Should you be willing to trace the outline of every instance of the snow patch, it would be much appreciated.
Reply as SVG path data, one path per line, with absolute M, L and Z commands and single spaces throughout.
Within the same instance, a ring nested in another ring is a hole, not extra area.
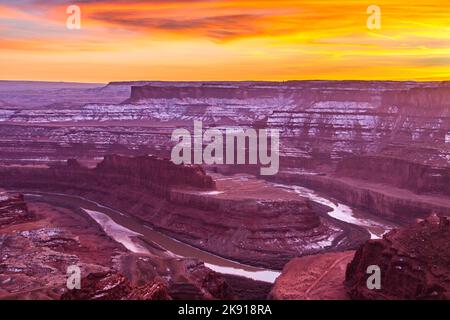
M 138 233 L 128 229 L 120 225 L 113 221 L 110 217 L 103 213 L 96 211 L 82 208 L 83 212 L 84 211 L 100 225 L 106 233 L 116 241 L 120 243 L 131 252 L 146 254 L 150 252 L 144 247 L 136 243 L 133 239 L 137 237 L 142 235 Z
M 205 266 L 217 272 L 225 274 L 229 274 L 246 277 L 246 278 L 250 278 L 254 280 L 267 282 L 274 283 L 276 279 L 281 273 L 276 271 L 269 270 L 255 271 L 246 271 L 246 270 L 229 267 L 220 266 L 207 263 L 205 263 Z

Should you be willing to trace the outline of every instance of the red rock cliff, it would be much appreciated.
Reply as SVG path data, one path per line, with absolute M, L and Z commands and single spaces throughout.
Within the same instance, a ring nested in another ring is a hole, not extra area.
M 201 166 L 195 165 L 176 165 L 170 161 L 152 156 L 129 157 L 117 155 L 107 155 L 102 162 L 97 165 L 95 171 L 102 175 L 106 175 L 110 178 L 118 177 L 120 180 L 127 179 L 134 184 L 139 184 L 145 186 L 158 186 L 164 189 L 174 186 L 189 186 L 204 189 L 211 189 L 215 188 L 215 183 L 211 177 L 207 175 Z
M 356 253 L 346 272 L 346 286 L 351 297 L 355 299 L 450 299 L 450 218 L 433 215 L 428 218 L 408 228 L 404 228 L 392 231 L 379 240 L 371 240 L 366 242 Z M 376 265 L 380 267 L 381 273 L 381 289 L 368 290 L 366 282 L 368 277 L 366 270 L 369 265 Z

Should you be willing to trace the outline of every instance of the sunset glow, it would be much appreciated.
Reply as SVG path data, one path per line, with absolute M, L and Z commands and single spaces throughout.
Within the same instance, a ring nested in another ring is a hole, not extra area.
M 435 0 L 423 2 L 399 0 L 380 0 L 375 2 L 351 0 L 337 1 L 321 0 L 295 1 L 284 0 L 208 1 L 161 0 L 145 1 L 136 0 L 98 1 L 31 0 L 13 1 L 0 1 L 0 79 L 102 82 L 117 80 L 258 80 L 327 79 L 450 80 L 450 1 Z M 81 8 L 82 30 L 66 29 L 67 5 L 76 4 Z M 372 3 L 381 7 L 381 30 L 369 30 L 366 25 L 367 16 L 366 10 Z

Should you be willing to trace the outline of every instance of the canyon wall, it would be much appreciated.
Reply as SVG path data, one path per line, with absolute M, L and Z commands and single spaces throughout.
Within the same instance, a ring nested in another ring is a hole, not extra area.
M 153 156 L 127 157 L 116 155 L 108 155 L 96 166 L 94 174 L 106 179 L 112 183 L 119 184 L 138 185 L 153 190 L 161 190 L 161 194 L 169 193 L 171 187 L 177 186 L 192 187 L 202 189 L 215 189 L 215 183 L 211 177 L 206 174 L 203 168 L 199 165 L 194 165 L 184 166 L 176 165 L 168 159 L 163 159 Z
M 205 98 L 224 99 L 234 98 L 235 99 L 243 99 L 267 97 L 271 97 L 283 94 L 282 88 L 275 87 L 257 87 L 243 84 L 239 85 L 235 85 L 230 83 L 231 84 L 204 84 L 197 86 L 193 85 L 187 86 L 170 86 L 172 85 L 162 86 L 147 85 L 141 86 L 132 86 L 130 99 L 125 102 L 129 103 L 138 102 L 144 99 L 182 99 L 186 98 L 199 99 Z
M 96 158 L 112 153 L 135 155 L 149 153 L 168 157 L 173 143 L 169 140 L 172 130 L 179 127 L 191 129 L 194 119 L 203 121 L 204 129 L 213 126 L 219 129 L 236 126 L 264 128 L 277 128 L 281 130 L 281 144 L 280 151 L 282 167 L 314 168 L 321 165 L 334 165 L 349 156 L 374 155 L 388 155 L 429 165 L 448 166 L 450 155 L 450 119 L 448 101 L 450 87 L 444 82 L 337 81 L 288 81 L 282 82 L 130 82 L 112 84 L 97 90 L 99 95 L 108 95 L 115 90 L 120 93 L 126 86 L 131 92 L 128 100 L 119 104 L 91 103 L 68 107 L 56 106 L 47 108 L 27 107 L 17 108 L 6 105 L 0 109 L 0 132 L 4 138 L 0 142 L 0 160 L 9 161 L 13 159 L 46 162 L 74 157 Z M 66 99 L 61 91 L 61 100 Z
M 149 226 L 183 242 L 224 257 L 254 265 L 281 269 L 283 265 L 293 257 L 324 251 L 353 248 L 370 236 L 361 228 L 340 222 L 330 218 L 313 207 L 308 200 L 260 182 L 248 182 L 248 186 L 239 180 L 235 182 L 226 179 L 227 189 L 204 189 L 205 186 L 213 186 L 209 177 L 195 166 L 188 166 L 177 169 L 173 179 L 157 179 L 152 174 L 154 166 L 158 165 L 159 174 L 170 176 L 174 169 L 171 165 L 159 165 L 160 161 L 152 157 L 129 158 L 112 155 L 91 169 L 80 166 L 78 162 L 72 160 L 66 166 L 58 165 L 49 168 L 31 167 L 0 167 L 0 185 L 7 187 L 75 194 L 131 214 Z
M 446 167 L 431 165 L 410 161 L 396 157 L 375 155 L 373 156 L 357 156 L 349 157 L 341 161 L 337 167 L 337 174 L 344 176 L 372 181 L 392 185 L 401 188 L 410 190 L 416 193 L 435 194 L 441 194 L 450 196 L 450 166 Z
M 303 186 L 317 191 L 328 196 L 349 204 L 354 207 L 394 222 L 402 224 L 414 221 L 417 218 L 423 218 L 427 216 L 432 212 L 438 212 L 450 216 L 450 199 L 437 195 L 419 195 L 409 190 L 391 187 L 389 185 L 339 176 L 282 172 L 274 178 L 274 181 Z
M 122 94 L 127 87 L 131 94 L 121 103 L 94 103 L 44 108 L 38 108 L 31 104 L 25 107 L 14 107 L 13 92 L 3 93 L 6 101 L 0 112 L 0 161 L 7 164 L 16 163 L 47 164 L 71 158 L 95 161 L 111 153 L 130 155 L 152 154 L 168 157 L 174 144 L 170 137 L 173 130 L 180 127 L 192 130 L 194 120 L 202 120 L 204 129 L 213 127 L 223 131 L 229 128 L 277 128 L 281 130 L 280 143 L 280 171 L 305 170 L 374 183 L 380 183 L 394 188 L 410 190 L 414 193 L 449 197 L 450 139 L 449 82 L 336 81 L 236 82 L 116 82 L 95 91 L 100 95 Z M 242 172 L 259 173 L 254 166 L 223 166 L 211 168 L 217 172 L 228 173 Z M 359 199 L 356 205 L 363 203 L 372 205 L 371 197 L 345 197 L 350 200 Z M 348 183 L 340 187 L 355 189 L 358 185 Z M 397 201 L 386 206 L 400 208 Z M 62 104 L 65 100 L 64 91 L 60 91 Z M 351 189 L 346 194 L 354 194 Z M 384 197 L 385 202 L 391 199 Z

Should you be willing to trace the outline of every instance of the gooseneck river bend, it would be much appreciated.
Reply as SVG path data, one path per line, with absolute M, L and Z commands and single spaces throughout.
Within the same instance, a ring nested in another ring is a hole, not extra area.
M 143 254 L 149 253 L 148 249 L 139 241 L 135 240 L 139 238 L 156 245 L 175 257 L 187 257 L 196 258 L 204 262 L 207 267 L 220 273 L 237 275 L 267 282 L 274 282 L 281 272 L 272 270 L 250 266 L 215 255 L 174 239 L 159 232 L 132 216 L 83 197 L 79 196 L 57 193 L 34 191 L 24 192 L 26 200 L 42 202 L 74 210 L 82 210 L 100 225 L 106 234 L 132 252 Z M 377 238 L 392 227 L 366 217 L 356 217 L 351 208 L 343 204 L 326 199 L 317 195 L 314 191 L 301 187 L 276 184 L 276 186 L 309 198 L 332 209 L 328 214 L 332 217 L 345 222 L 361 226 L 367 229 L 372 238 Z

